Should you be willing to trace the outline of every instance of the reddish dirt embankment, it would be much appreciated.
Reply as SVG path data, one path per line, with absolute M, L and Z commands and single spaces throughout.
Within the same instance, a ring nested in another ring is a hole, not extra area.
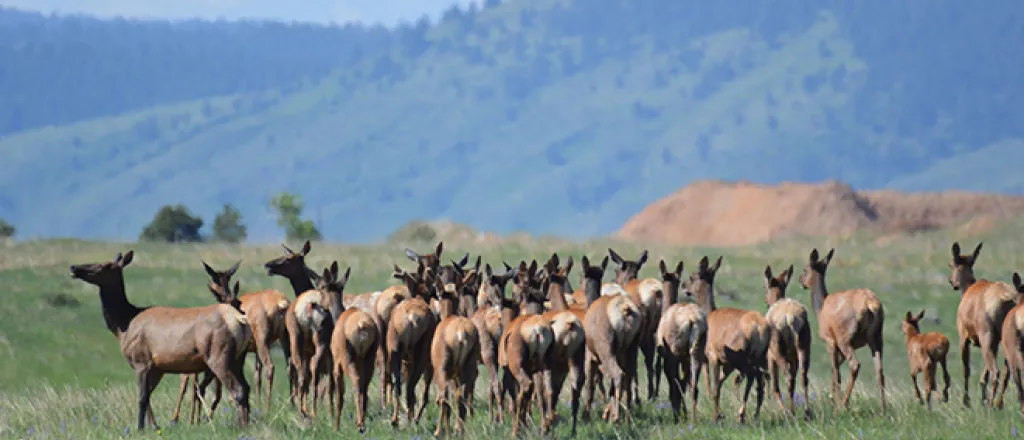
M 706 180 L 694 182 L 675 193 L 650 205 L 633 217 L 615 235 L 626 240 L 651 241 L 684 245 L 735 246 L 752 244 L 781 237 L 797 235 L 833 236 L 847 234 L 863 228 L 872 228 L 887 233 L 911 232 L 955 226 L 976 218 L 1001 219 L 1024 211 L 1024 197 L 965 192 L 905 193 L 893 191 L 854 191 L 849 185 L 832 180 L 819 184 L 785 183 L 773 185 Z

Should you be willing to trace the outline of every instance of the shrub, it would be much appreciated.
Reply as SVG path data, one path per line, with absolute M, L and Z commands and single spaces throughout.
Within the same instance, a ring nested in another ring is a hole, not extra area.
M 202 238 L 199 232 L 203 224 L 202 218 L 194 216 L 182 203 L 174 206 L 168 205 L 163 206 L 156 214 L 151 222 L 145 227 L 140 236 L 140 241 L 190 242 L 201 242 Z

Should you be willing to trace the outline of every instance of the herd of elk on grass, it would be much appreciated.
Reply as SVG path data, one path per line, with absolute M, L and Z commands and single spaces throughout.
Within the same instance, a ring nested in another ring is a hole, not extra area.
M 221 272 L 203 263 L 216 304 L 200 307 L 134 306 L 127 298 L 122 270 L 134 260 L 131 250 L 109 262 L 69 266 L 71 276 L 99 287 L 103 316 L 138 379 L 138 429 L 155 424 L 149 398 L 164 374 L 180 374 L 183 381 L 172 421 L 177 421 L 185 394 L 191 390 L 191 422 L 198 423 L 206 387 L 215 381 L 215 396 L 207 416 L 212 417 L 224 386 L 230 392 L 243 426 L 249 422 L 249 385 L 242 371 L 247 353 L 255 353 L 257 397 L 269 409 L 275 368 L 270 355 L 270 344 L 280 343 L 288 370 L 290 404 L 305 417 L 316 417 L 317 402 L 327 395 L 336 429 L 340 429 L 346 376 L 354 389 L 356 428 L 365 431 L 369 384 L 377 367 L 380 373 L 382 406 L 392 408 L 391 426 L 399 426 L 403 391 L 407 423 L 417 423 L 428 403 L 430 384 L 435 383 L 439 415 L 435 435 L 461 433 L 465 419 L 473 414 L 473 397 L 480 363 L 485 367 L 490 382 L 486 390 L 490 420 L 498 422 L 511 418 L 513 436 L 522 432 L 536 403 L 541 434 L 552 430 L 562 386 L 570 378 L 571 432 L 575 435 L 579 410 L 587 421 L 597 391 L 605 402 L 602 418 L 613 423 L 630 420 L 630 408 L 639 404 L 638 357 L 643 353 L 648 399 L 657 399 L 663 371 L 675 420 L 687 419 L 686 391 L 692 392 L 690 412 L 696 409 L 701 372 L 713 406 L 713 419 L 721 419 L 720 392 L 730 373 L 737 371 L 736 385 L 746 382 L 738 417 L 743 423 L 750 391 L 756 385 L 756 418 L 761 410 L 767 378 L 783 412 L 794 416 L 798 373 L 806 403 L 812 331 L 806 306 L 785 294 L 795 269 L 792 265 L 776 275 L 768 265 L 764 272 L 766 312 L 715 306 L 715 280 L 723 259 L 701 258 L 692 274 L 685 278 L 683 262 L 659 261 L 660 278 L 637 277 L 649 254 L 644 250 L 637 260 L 626 260 L 611 248 L 599 264 L 580 258 L 579 289 L 573 290 L 569 279 L 574 260 L 553 254 L 543 263 L 523 261 L 498 272 L 479 258 L 468 268 L 469 255 L 442 265 L 442 242 L 428 255 L 405 249 L 405 256 L 417 264 L 411 272 L 394 265 L 393 277 L 401 282 L 378 291 L 354 295 L 343 294 L 352 268 L 340 274 L 337 260 L 319 273 L 304 263 L 312 245 L 307 241 L 298 253 L 285 246 L 285 254 L 264 264 L 267 274 L 286 278 L 293 288 L 294 300 L 274 289 L 241 294 L 239 283 L 230 284 L 242 261 Z M 982 404 L 1000 407 L 1011 376 L 1024 412 L 1024 304 L 1019 301 L 1024 288 L 1017 272 L 1010 283 L 975 278 L 973 270 L 982 245 L 967 256 L 953 243 L 949 284 L 962 295 L 956 318 L 964 376 L 963 404 L 968 406 L 969 347 L 980 346 L 985 365 L 981 377 Z M 863 287 L 829 292 L 824 279 L 835 249 L 822 257 L 813 249 L 798 282 L 809 291 L 820 337 L 832 366 L 831 395 L 838 407 L 847 407 L 861 366 L 854 351 L 866 345 L 872 352 L 883 412 L 887 409 L 882 361 L 884 308 L 876 293 Z M 938 366 L 944 374 L 943 402 L 949 401 L 948 338 L 919 328 L 924 314 L 907 311 L 902 324 L 916 397 L 930 409 Z M 1001 392 L 997 358 L 1000 343 L 1006 355 Z M 842 395 L 840 365 L 849 362 L 850 380 Z M 616 265 L 614 282 L 602 283 L 610 259 Z M 916 376 L 925 374 L 925 396 L 921 395 Z M 417 408 L 416 384 L 426 382 Z M 786 379 L 788 407 L 778 384 Z M 504 292 L 511 281 L 513 296 Z M 812 417 L 805 403 L 804 418 Z

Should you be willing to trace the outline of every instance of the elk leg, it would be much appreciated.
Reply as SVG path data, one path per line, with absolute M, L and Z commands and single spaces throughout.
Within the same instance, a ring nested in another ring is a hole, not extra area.
M 145 424 L 147 413 L 150 409 L 150 397 L 157 381 L 158 374 L 147 368 L 141 368 L 136 371 L 138 386 L 138 413 L 137 428 L 140 432 L 145 429 Z
M 808 373 L 810 361 L 809 350 L 809 343 L 807 347 L 800 349 L 797 353 L 799 366 L 801 370 L 801 380 L 804 396 L 805 418 L 809 420 L 812 416 L 809 394 L 809 385 Z M 792 392 L 790 397 L 792 400 Z
M 461 435 L 464 431 L 464 426 L 467 415 L 467 413 L 472 414 L 472 403 L 469 398 L 473 393 L 474 385 L 477 380 L 478 372 L 479 356 L 470 356 L 468 361 L 463 365 L 459 375 L 460 381 L 456 396 L 458 408 L 455 431 L 456 435 Z
M 941 358 L 938 362 L 943 372 L 944 385 L 943 394 L 943 401 L 944 403 L 948 402 L 949 398 L 950 380 L 950 375 L 947 369 L 947 363 L 945 358 Z
M 936 366 L 934 362 L 929 362 L 926 368 L 925 387 L 925 398 L 926 404 L 929 410 L 933 409 L 932 408 L 931 401 L 931 396 L 933 391 L 935 387 L 935 380 Z
M 569 368 L 572 380 L 571 385 L 571 402 L 570 400 L 572 421 L 571 430 L 571 436 L 575 437 L 577 430 L 577 419 L 580 403 L 580 397 L 585 381 L 585 347 L 581 346 L 578 352 L 571 359 Z
M 393 409 L 391 424 L 393 428 L 397 428 L 400 409 L 400 396 L 402 383 L 401 370 L 401 358 L 399 357 L 402 353 L 398 350 L 390 350 L 387 356 L 390 374 L 391 374 L 391 386 Z
M 512 372 L 518 384 L 518 391 L 515 400 L 515 410 L 516 408 L 515 420 L 513 423 L 513 437 L 517 437 L 520 427 L 525 424 L 527 413 L 526 409 L 529 402 L 528 400 L 530 395 L 533 391 L 534 386 L 532 378 L 521 368 L 512 368 Z
M 721 374 L 720 369 L 720 364 L 717 358 L 709 359 L 708 368 L 708 376 L 710 376 L 711 385 L 709 390 L 713 401 L 713 414 L 712 419 L 718 421 L 722 419 L 720 408 L 720 393 L 724 378 Z
M 984 366 L 984 369 L 981 375 L 980 380 L 981 403 L 983 407 L 992 405 L 988 393 L 988 385 L 990 380 L 992 380 L 992 374 L 995 370 L 995 381 L 998 382 L 998 368 L 996 362 L 994 344 L 995 337 L 991 333 L 979 334 L 979 337 Z
M 773 356 L 773 359 L 769 360 L 770 375 L 772 379 L 772 391 L 779 405 L 783 412 L 788 412 L 781 394 L 779 383 L 779 378 L 780 372 L 785 363 L 781 356 Z M 790 380 L 791 385 L 794 381 L 791 375 Z M 790 397 L 792 402 L 792 391 L 790 391 Z M 792 367 L 788 370 L 792 371 Z
M 415 423 L 419 423 L 425 409 L 428 404 L 429 392 L 432 380 L 432 375 L 428 374 L 421 374 L 422 378 L 423 376 L 425 386 L 422 394 L 421 403 L 420 407 L 416 414 L 415 419 L 412 421 Z M 426 358 L 429 359 L 429 354 Z
M 1019 403 L 1021 407 L 1021 412 L 1024 413 L 1024 382 L 1022 382 L 1022 369 L 1015 366 L 1013 369 L 1013 379 L 1018 393 L 1018 397 Z
M 257 399 L 263 396 L 261 388 L 264 377 L 266 382 L 265 409 L 269 411 L 271 403 L 271 399 L 274 379 L 275 367 L 270 352 L 270 348 L 271 340 L 273 336 L 268 333 L 262 337 L 262 342 L 256 346 L 257 355 L 255 364 L 258 370 L 262 370 L 263 377 L 259 377 L 259 372 L 257 372 Z
M 691 377 L 687 382 L 692 388 L 692 400 L 691 409 L 695 414 L 696 417 L 699 392 L 699 383 L 702 371 L 703 371 L 709 368 L 705 358 L 698 350 L 696 353 L 691 352 L 690 357 L 690 372 Z M 710 392 L 710 376 L 705 374 L 705 389 Z
M 1006 390 L 1008 386 L 1010 372 L 1010 368 L 1008 358 L 1004 360 L 1005 373 L 1002 378 L 1002 385 L 1000 390 L 998 394 L 993 396 L 995 400 L 994 407 L 998 409 L 1003 409 L 1004 398 Z
M 663 364 L 664 360 L 661 354 L 656 348 L 653 338 L 651 343 L 654 359 L 654 397 L 649 400 L 657 400 L 657 398 L 660 394 L 661 376 L 662 378 Z
M 763 404 L 766 378 L 762 371 L 755 369 L 755 375 L 757 398 L 754 416 L 755 420 L 759 418 L 760 412 Z
M 586 392 L 581 418 L 585 423 L 590 421 L 590 413 L 594 398 L 596 379 L 595 374 L 598 369 L 597 363 L 588 352 L 584 364 L 584 380 Z
M 789 410 L 790 414 L 794 415 L 796 414 L 795 401 L 794 397 L 797 383 L 797 377 L 799 370 L 799 366 L 798 362 L 785 362 L 789 370 L 788 373 L 788 383 L 787 396 L 789 399 Z
M 964 388 L 963 404 L 965 408 L 970 408 L 969 397 L 970 360 L 970 340 L 961 334 L 959 344 L 960 342 L 960 349 L 963 368 Z
M 665 375 L 669 393 L 669 397 L 673 413 L 674 423 L 680 423 L 680 413 L 682 413 L 684 419 L 688 418 L 685 407 L 682 403 L 683 387 L 679 379 L 680 370 L 679 362 L 673 354 L 659 356 L 663 359 L 664 367 L 663 371 Z M 662 347 L 659 352 L 667 351 L 667 348 Z
M 180 389 L 176 405 L 172 416 L 171 423 L 176 424 L 178 423 L 181 406 L 185 396 L 186 392 L 189 387 L 191 375 L 187 374 L 182 374 L 180 380 Z
M 828 349 L 831 360 L 832 373 L 831 390 L 831 397 L 835 406 L 838 407 L 839 399 L 839 392 L 841 381 L 841 376 L 840 367 L 843 361 L 842 353 L 834 346 L 829 345 Z
M 860 363 L 855 355 L 855 351 L 852 346 L 843 344 L 840 348 L 842 355 L 848 360 L 850 371 L 850 381 L 844 394 L 842 399 L 841 406 L 844 408 L 848 408 L 849 402 L 854 386 L 859 374 L 860 367 Z M 876 360 L 876 365 L 880 360 L 880 358 Z M 884 405 L 884 396 L 883 398 L 883 407 Z
M 249 414 L 250 410 L 249 401 L 249 397 L 250 387 L 244 376 L 244 356 L 239 359 L 233 359 L 229 358 L 218 362 L 214 361 L 212 371 L 223 386 L 228 389 L 239 411 L 239 422 L 240 426 L 245 427 L 249 425 Z
M 877 380 L 879 388 L 881 406 L 881 410 L 884 414 L 886 411 L 886 404 L 885 381 L 883 362 L 883 351 L 882 332 L 879 330 L 874 338 L 874 342 L 868 345 L 872 353 L 873 361 L 876 372 Z
M 204 372 L 203 380 L 199 383 L 197 383 L 197 395 L 201 400 L 205 395 L 205 390 L 215 378 L 212 372 L 208 371 Z M 214 399 L 211 404 L 211 407 L 208 413 L 208 418 L 212 423 L 216 408 L 219 404 L 222 396 L 221 384 L 218 380 L 215 384 L 215 392 Z M 200 400 L 201 404 L 205 407 L 205 402 Z M 197 412 L 197 422 L 200 415 Z
M 355 399 L 356 405 L 356 424 L 357 428 L 361 434 L 365 434 L 366 428 L 365 424 L 366 418 L 366 412 L 368 400 L 369 385 L 372 378 L 375 361 L 374 356 L 367 356 L 360 361 L 362 365 L 353 365 L 353 368 L 357 366 L 362 368 L 355 370 L 358 377 L 350 377 L 350 380 L 357 384 L 357 395 Z M 339 402 L 341 398 L 341 394 L 339 394 Z
M 151 405 L 147 409 L 147 417 L 151 426 L 156 430 L 159 430 L 160 428 L 157 424 Z M 151 394 L 155 389 L 157 385 L 163 377 L 163 373 L 157 373 L 155 378 L 151 380 L 150 387 Z
M 913 386 L 915 393 L 915 395 L 919 401 L 919 404 L 923 404 L 924 401 L 920 392 L 917 378 L 919 370 L 917 369 L 912 369 L 911 373 L 911 377 Z

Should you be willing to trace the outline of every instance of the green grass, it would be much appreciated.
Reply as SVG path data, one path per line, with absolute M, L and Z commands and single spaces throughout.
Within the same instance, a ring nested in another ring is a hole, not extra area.
M 635 424 L 626 427 L 594 421 L 580 428 L 582 438 L 676 438 L 683 435 L 711 438 L 1004 438 L 1022 427 L 1016 402 L 1002 411 L 962 408 L 963 377 L 958 354 L 950 353 L 951 403 L 937 403 L 932 414 L 915 402 L 908 375 L 908 361 L 898 323 L 907 310 L 929 310 L 922 330 L 944 332 L 956 346 L 955 316 L 959 295 L 948 287 L 946 261 L 953 238 L 970 248 L 980 239 L 986 243 L 977 267 L 979 277 L 1006 281 L 1020 267 L 1015 245 L 1024 228 L 1020 221 L 969 237 L 938 232 L 880 242 L 865 233 L 844 239 L 799 239 L 742 248 L 702 249 L 650 246 L 651 259 L 641 276 L 654 276 L 661 257 L 673 262 L 683 258 L 690 273 L 701 255 L 726 256 L 716 284 L 719 306 L 739 306 L 764 311 L 762 273 L 767 262 L 777 269 L 794 263 L 799 273 L 811 247 L 838 249 L 827 279 L 831 290 L 865 286 L 877 292 L 886 310 L 884 363 L 891 411 L 880 416 L 876 379 L 867 349 L 857 352 L 863 366 L 850 410 L 835 415 L 825 398 L 829 376 L 829 367 L 816 332 L 812 346 L 812 408 L 817 416 L 811 423 L 787 419 L 768 396 L 760 419 L 742 427 L 734 420 L 738 402 L 730 384 L 722 392 L 727 419 L 720 424 L 710 423 L 708 393 L 703 389 L 696 417 L 678 425 L 672 423 L 665 389 L 657 403 L 646 403 L 635 412 Z M 0 286 L 4 287 L 0 316 L 0 436 L 7 438 L 117 438 L 134 429 L 136 398 L 133 375 L 120 354 L 116 340 L 103 327 L 96 288 L 68 278 L 68 264 L 104 261 L 129 248 L 136 249 L 136 259 L 126 271 L 127 294 L 135 304 L 202 305 L 212 301 L 204 286 L 206 278 L 198 259 L 203 258 L 215 267 L 226 267 L 240 257 L 244 261 L 237 277 L 245 290 L 272 287 L 291 292 L 283 279 L 267 277 L 260 265 L 281 253 L 279 246 L 174 245 L 82 242 L 77 239 L 0 244 Z M 164 438 L 314 438 L 338 436 L 324 415 L 311 422 L 301 421 L 287 405 L 283 360 L 275 349 L 278 373 L 272 410 L 256 412 L 250 429 L 238 430 L 232 405 L 223 405 L 212 425 L 168 424 L 179 379 L 168 375 L 152 400 Z M 357 247 L 316 244 L 308 260 L 311 267 L 323 267 L 335 259 L 354 270 L 348 293 L 376 290 L 387 284 L 392 262 L 409 267 L 399 245 Z M 544 258 L 556 250 L 563 256 L 601 258 L 610 244 L 624 256 L 635 256 L 641 249 L 640 245 L 593 241 L 573 244 L 540 242 L 507 246 L 447 244 L 446 255 L 480 254 L 491 264 L 528 258 Z M 436 409 L 431 405 L 419 426 L 391 429 L 381 411 L 376 377 L 372 385 L 367 438 L 412 438 L 430 436 L 435 425 Z M 468 421 L 467 438 L 508 437 L 510 426 L 489 424 L 484 406 L 478 406 L 476 416 Z M 352 426 L 352 395 L 347 393 L 341 438 L 359 438 Z M 980 353 L 973 351 L 972 402 L 977 406 Z M 809 305 L 809 294 L 793 282 L 788 295 Z M 569 435 L 566 423 L 556 427 L 557 438 Z M 560 414 L 566 414 L 567 391 L 563 391 Z M 483 386 L 478 386 L 478 403 L 482 401 Z M 1008 403 L 1016 401 L 1011 387 Z

